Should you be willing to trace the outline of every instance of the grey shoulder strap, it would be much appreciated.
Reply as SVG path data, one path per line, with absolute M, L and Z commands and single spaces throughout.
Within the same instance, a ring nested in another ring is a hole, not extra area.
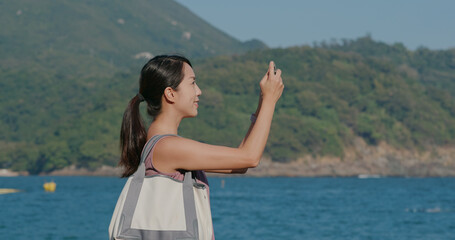
M 144 164 L 147 157 L 150 153 L 155 144 L 162 138 L 166 136 L 178 136 L 180 135 L 170 134 L 166 134 L 162 135 L 156 135 L 149 139 L 147 143 L 145 144 L 144 149 L 141 155 L 141 161 L 137 170 L 134 174 L 135 178 L 138 179 L 143 179 L 145 176 L 145 164 Z M 195 178 L 193 171 L 186 171 L 184 175 L 184 184 L 190 186 L 193 184 L 191 180 L 194 176 Z
M 141 156 L 141 160 L 140 164 L 145 162 L 145 161 L 147 157 L 150 153 L 151 150 L 158 141 L 159 140 L 164 137 L 167 136 L 177 136 L 179 135 L 171 134 L 166 134 L 162 135 L 156 135 L 154 136 L 150 139 L 148 141 L 145 145 L 142 152 Z

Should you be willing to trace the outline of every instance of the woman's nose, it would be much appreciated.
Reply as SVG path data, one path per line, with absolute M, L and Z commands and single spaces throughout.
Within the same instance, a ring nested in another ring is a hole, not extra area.
M 197 87 L 196 92 L 197 96 L 200 96 L 202 93 L 201 89 L 196 85 Z

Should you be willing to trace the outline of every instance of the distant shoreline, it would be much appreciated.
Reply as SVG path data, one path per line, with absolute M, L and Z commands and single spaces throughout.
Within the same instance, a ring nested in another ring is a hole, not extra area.
M 424 151 L 418 152 L 407 149 L 397 149 L 385 143 L 381 143 L 376 146 L 368 146 L 361 138 L 357 138 L 354 142 L 352 147 L 345 150 L 344 158 L 327 156 L 314 157 L 310 155 L 307 155 L 294 161 L 285 163 L 275 162 L 267 157 L 263 157 L 258 167 L 253 169 L 249 169 L 247 173 L 243 175 L 213 174 L 207 174 L 210 176 L 218 176 L 222 177 L 237 176 L 273 177 L 283 176 L 286 177 L 358 177 L 363 178 L 386 177 L 455 177 L 455 147 L 437 147 Z M 74 165 L 47 173 L 38 174 L 45 176 L 110 176 L 121 177 L 121 168 L 104 165 L 95 170 L 90 170 L 83 168 L 78 168 Z M 26 172 L 15 172 L 5 169 L 0 169 L 0 176 L 22 176 L 29 174 Z
M 362 162 L 346 163 L 332 163 L 308 164 L 304 162 L 297 162 L 283 163 L 273 162 L 267 159 L 263 159 L 258 167 L 253 169 L 249 169 L 246 174 L 226 174 L 206 173 L 210 177 L 346 177 L 369 178 L 396 177 L 455 177 L 455 167 L 448 167 L 441 165 L 432 163 L 404 168 L 402 166 L 398 167 L 400 172 L 395 171 L 398 169 L 389 170 L 379 167 L 373 168 Z M 103 166 L 95 170 L 90 170 L 83 168 L 78 168 L 71 166 L 48 173 L 42 173 L 38 176 L 98 176 L 121 177 L 121 169 L 117 167 Z M 28 172 L 16 172 L 4 169 L 0 169 L 0 177 L 28 176 Z

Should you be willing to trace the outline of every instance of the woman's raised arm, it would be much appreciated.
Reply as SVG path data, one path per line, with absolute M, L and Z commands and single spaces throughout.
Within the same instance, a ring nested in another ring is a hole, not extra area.
M 163 172 L 173 172 L 178 169 L 193 170 L 229 170 L 256 167 L 259 163 L 267 141 L 273 116 L 276 103 L 281 96 L 284 87 L 281 76 L 281 71 L 278 69 L 274 75 L 274 63 L 270 62 L 268 71 L 262 79 L 260 84 L 262 95 L 262 103 L 255 123 L 252 127 L 241 145 L 237 148 L 233 148 L 202 143 L 192 140 L 180 137 L 167 137 L 159 141 L 156 146 L 153 157 L 154 164 L 156 168 Z

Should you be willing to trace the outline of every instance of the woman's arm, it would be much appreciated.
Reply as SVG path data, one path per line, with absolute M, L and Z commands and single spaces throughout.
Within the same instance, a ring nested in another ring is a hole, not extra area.
M 217 173 L 232 174 L 244 174 L 247 172 L 248 168 L 243 168 L 241 169 L 220 170 L 207 170 L 207 172 Z M 248 137 L 253 127 L 255 122 L 253 122 L 251 123 L 246 135 L 242 141 L 239 147 L 240 148 L 242 147 L 245 141 Z M 258 114 L 259 114 L 262 102 L 262 94 L 261 92 L 257 109 L 254 115 L 257 119 Z
M 276 103 L 280 97 L 284 87 L 281 77 L 281 72 L 279 69 L 275 75 L 273 72 L 273 62 L 271 62 L 267 73 L 260 82 L 261 89 L 263 96 L 260 110 L 258 114 L 256 122 L 251 128 L 248 135 L 241 146 L 237 148 L 233 148 L 221 146 L 211 145 L 180 137 L 167 137 L 158 142 L 156 149 L 153 154 L 154 164 L 161 172 L 173 172 L 178 169 L 193 170 L 213 170 L 217 171 L 222 170 L 243 169 L 257 166 L 261 158 L 269 133 L 275 107 Z
M 244 174 L 247 172 L 248 168 L 241 168 L 243 169 L 238 169 L 220 170 L 207 170 L 207 172 L 215 173 L 234 174 Z M 239 147 L 240 148 L 242 147 L 245 141 L 248 137 L 253 127 L 255 122 L 253 122 L 251 123 L 246 135 L 242 141 Z M 261 92 L 257 109 L 254 115 L 257 119 L 258 113 L 259 115 L 261 105 L 262 103 L 262 94 Z
M 242 147 L 244 143 L 248 137 L 254 125 L 255 121 L 253 121 L 250 125 L 249 129 L 248 129 L 247 133 L 241 143 L 239 147 Z M 256 117 L 256 120 L 258 115 L 259 115 L 260 109 L 262 105 L 262 93 L 261 91 L 260 96 L 258 106 L 255 113 L 254 112 L 254 116 Z
M 273 102 L 264 102 L 262 109 L 252 129 L 248 138 L 245 142 L 242 147 L 236 148 L 206 144 L 182 137 L 167 137 L 157 142 L 153 155 L 154 166 L 162 172 L 174 172 L 178 169 L 193 170 L 229 170 L 256 167 L 258 164 L 267 140 L 275 106 Z

